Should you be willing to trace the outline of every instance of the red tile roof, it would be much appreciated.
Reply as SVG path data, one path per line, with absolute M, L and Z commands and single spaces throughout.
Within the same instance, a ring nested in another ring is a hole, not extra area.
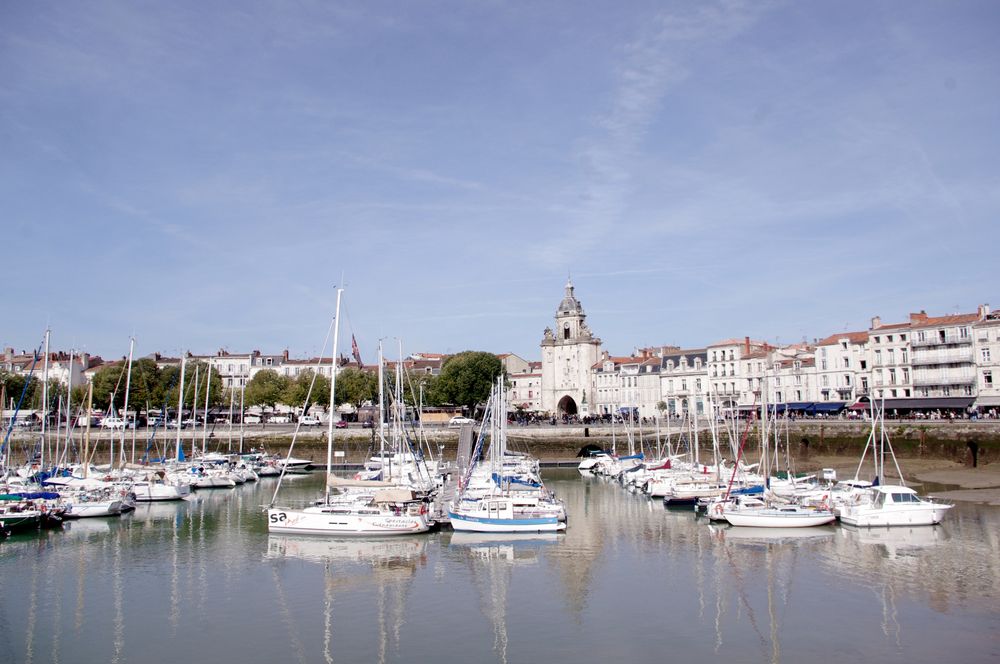
M 958 314 L 935 317 L 928 317 L 919 319 L 911 323 L 911 327 L 916 328 L 922 328 L 973 323 L 979 321 L 980 317 L 978 313 L 972 313 L 970 314 Z
M 837 345 L 842 340 L 846 338 L 850 343 L 857 344 L 862 344 L 868 341 L 869 335 L 869 331 L 859 331 L 857 332 L 848 332 L 833 334 L 817 342 L 815 346 L 822 346 Z

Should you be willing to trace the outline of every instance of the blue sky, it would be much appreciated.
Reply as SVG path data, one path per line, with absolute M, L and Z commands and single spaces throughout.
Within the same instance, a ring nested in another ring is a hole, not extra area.
M 402 339 L 404 353 L 485 350 L 536 357 L 570 273 L 592 328 L 614 355 L 653 344 L 699 345 L 742 335 L 784 343 L 867 327 L 871 315 L 894 321 L 922 308 L 933 314 L 972 310 L 996 294 L 1000 217 L 1000 6 L 995 2 L 484 2 L 366 3 L 10 2 L 0 5 L 0 216 L 5 278 L 0 345 L 31 348 L 50 324 L 55 346 L 119 357 L 135 333 L 138 354 L 289 349 L 296 357 L 319 353 L 334 307 L 334 285 L 346 281 L 342 330 L 372 359 L 378 338 Z

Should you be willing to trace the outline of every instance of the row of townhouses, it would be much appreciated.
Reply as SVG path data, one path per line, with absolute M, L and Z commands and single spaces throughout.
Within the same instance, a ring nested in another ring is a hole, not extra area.
M 871 399 L 884 400 L 887 411 L 900 414 L 913 413 L 963 414 L 1000 408 L 1000 330 L 1000 316 L 982 304 L 975 313 L 933 317 L 922 311 L 910 315 L 907 321 L 887 323 L 873 317 L 869 329 L 835 334 L 807 343 L 779 347 L 745 337 L 723 340 L 701 348 L 664 347 L 636 349 L 629 357 L 616 357 L 601 349 L 601 342 L 586 328 L 584 311 L 568 282 L 565 295 L 556 312 L 556 329 L 546 328 L 541 345 L 540 399 L 531 400 L 514 380 L 512 399 L 526 408 L 559 415 L 595 416 L 632 410 L 642 417 L 654 417 L 666 412 L 674 415 L 756 409 L 765 403 L 779 409 L 811 414 L 834 414 L 849 409 L 863 410 Z
M 838 333 L 811 342 L 778 347 L 746 337 L 726 339 L 701 348 L 660 347 L 636 349 L 630 356 L 611 356 L 586 324 L 586 315 L 569 282 L 556 311 L 554 327 L 545 328 L 540 345 L 541 361 L 529 361 L 511 353 L 499 355 L 508 379 L 510 403 L 520 411 L 558 416 L 593 417 L 631 411 L 641 417 L 754 410 L 765 403 L 780 409 L 810 414 L 834 414 L 851 409 L 862 410 L 870 399 L 884 400 L 887 411 L 959 414 L 1000 408 L 1000 316 L 982 304 L 975 313 L 937 316 L 913 312 L 906 321 L 886 323 L 876 316 L 867 330 Z M 287 350 L 280 354 L 264 354 L 257 350 L 241 354 L 220 350 L 212 355 L 187 355 L 187 360 L 208 364 L 217 371 L 225 388 L 241 389 L 260 371 L 272 370 L 291 379 L 308 370 L 331 376 L 331 358 L 294 359 Z M 101 358 L 60 352 L 49 355 L 49 377 L 64 383 L 82 384 L 105 364 Z M 448 355 L 416 352 L 403 361 L 404 369 L 412 373 L 438 374 Z M 30 371 L 34 356 L 7 348 L 0 358 L 0 370 L 17 373 Z M 177 366 L 182 359 L 151 355 L 159 367 Z

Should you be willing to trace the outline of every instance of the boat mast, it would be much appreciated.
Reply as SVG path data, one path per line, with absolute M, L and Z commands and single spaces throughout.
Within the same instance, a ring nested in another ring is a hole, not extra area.
M 380 338 L 378 349 L 378 386 L 379 408 L 378 432 L 380 444 L 380 459 L 384 463 L 385 453 L 385 442 L 384 433 L 382 425 L 384 418 L 385 407 L 384 402 L 384 361 L 382 345 L 382 341 Z
M 325 491 L 326 503 L 329 503 L 330 495 L 330 479 L 332 475 L 333 442 L 334 428 L 335 398 L 335 389 L 337 370 L 337 354 L 339 334 L 339 323 L 341 300 L 343 289 L 338 287 L 337 291 L 334 325 L 334 337 L 331 358 L 331 368 L 328 425 L 327 473 L 325 485 Z
M 239 434 L 239 452 L 242 456 L 243 451 L 244 431 L 245 405 L 244 405 L 246 377 L 241 377 L 241 399 L 240 403 L 241 411 L 241 418 Z M 248 376 L 249 374 L 249 363 L 248 365 Z
M 199 389 L 199 373 L 200 365 L 195 363 L 196 371 L 194 381 L 194 392 L 192 404 L 192 451 L 191 456 L 193 460 L 197 455 L 197 409 Z
M 207 454 L 208 425 L 209 402 L 211 379 L 211 365 L 209 364 L 206 371 L 207 375 L 206 383 L 204 424 L 203 431 L 203 436 L 202 455 Z
M 72 433 L 71 425 L 72 423 L 71 396 L 73 384 L 72 379 L 75 350 L 71 349 L 68 367 L 66 409 L 66 434 L 63 453 L 59 454 L 57 448 L 56 466 L 57 471 L 59 466 L 68 456 L 68 452 L 70 445 L 70 440 Z M 58 449 L 58 439 L 57 441 L 57 447 Z
M 179 386 L 178 403 L 178 409 L 176 423 L 177 427 L 176 444 L 176 460 L 180 462 L 182 453 L 181 439 L 182 414 L 184 390 L 184 382 L 186 366 L 186 357 L 182 352 L 181 363 L 181 370 Z
M 228 423 L 228 429 L 227 452 L 231 453 L 232 441 L 232 423 L 234 407 L 235 392 L 230 385 L 230 403 Z
M 134 341 L 134 337 L 130 337 L 130 348 L 129 350 L 125 394 L 122 417 L 123 421 L 123 425 L 121 437 L 120 452 L 121 458 L 125 460 L 125 442 L 126 431 L 128 427 L 128 412 L 130 389 L 130 385 L 133 362 Z M 112 468 L 114 460 L 112 458 L 111 463 Z
M 45 447 L 48 417 L 48 386 L 49 382 L 48 378 L 49 356 L 50 331 L 48 328 L 45 333 L 44 346 L 43 385 L 42 408 L 41 442 L 40 463 L 40 469 L 44 470 L 45 464 Z
M 84 435 L 83 450 L 83 475 L 84 479 L 88 478 L 90 461 L 89 456 L 90 433 L 92 416 L 93 394 L 93 383 L 91 382 L 88 387 L 87 406 L 87 422 Z

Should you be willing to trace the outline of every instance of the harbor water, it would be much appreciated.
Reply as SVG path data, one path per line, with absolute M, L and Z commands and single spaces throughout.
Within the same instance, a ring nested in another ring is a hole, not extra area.
M 146 504 L 122 518 L 72 521 L 61 530 L 14 536 L 0 544 L 0 661 L 21 663 L 130 662 L 589 662 L 719 661 L 738 662 L 878 661 L 883 662 L 997 661 L 1000 652 L 1000 508 L 958 503 L 940 527 L 859 529 L 833 526 L 783 531 L 712 526 L 689 510 L 675 511 L 602 480 L 559 469 L 545 473 L 546 484 L 567 502 L 569 530 L 559 535 L 479 535 L 448 532 L 383 539 L 340 539 L 269 536 L 260 506 L 270 501 L 275 480 L 224 490 L 201 491 L 182 503 Z M 324 479 L 317 474 L 287 478 L 278 502 L 316 497 Z

